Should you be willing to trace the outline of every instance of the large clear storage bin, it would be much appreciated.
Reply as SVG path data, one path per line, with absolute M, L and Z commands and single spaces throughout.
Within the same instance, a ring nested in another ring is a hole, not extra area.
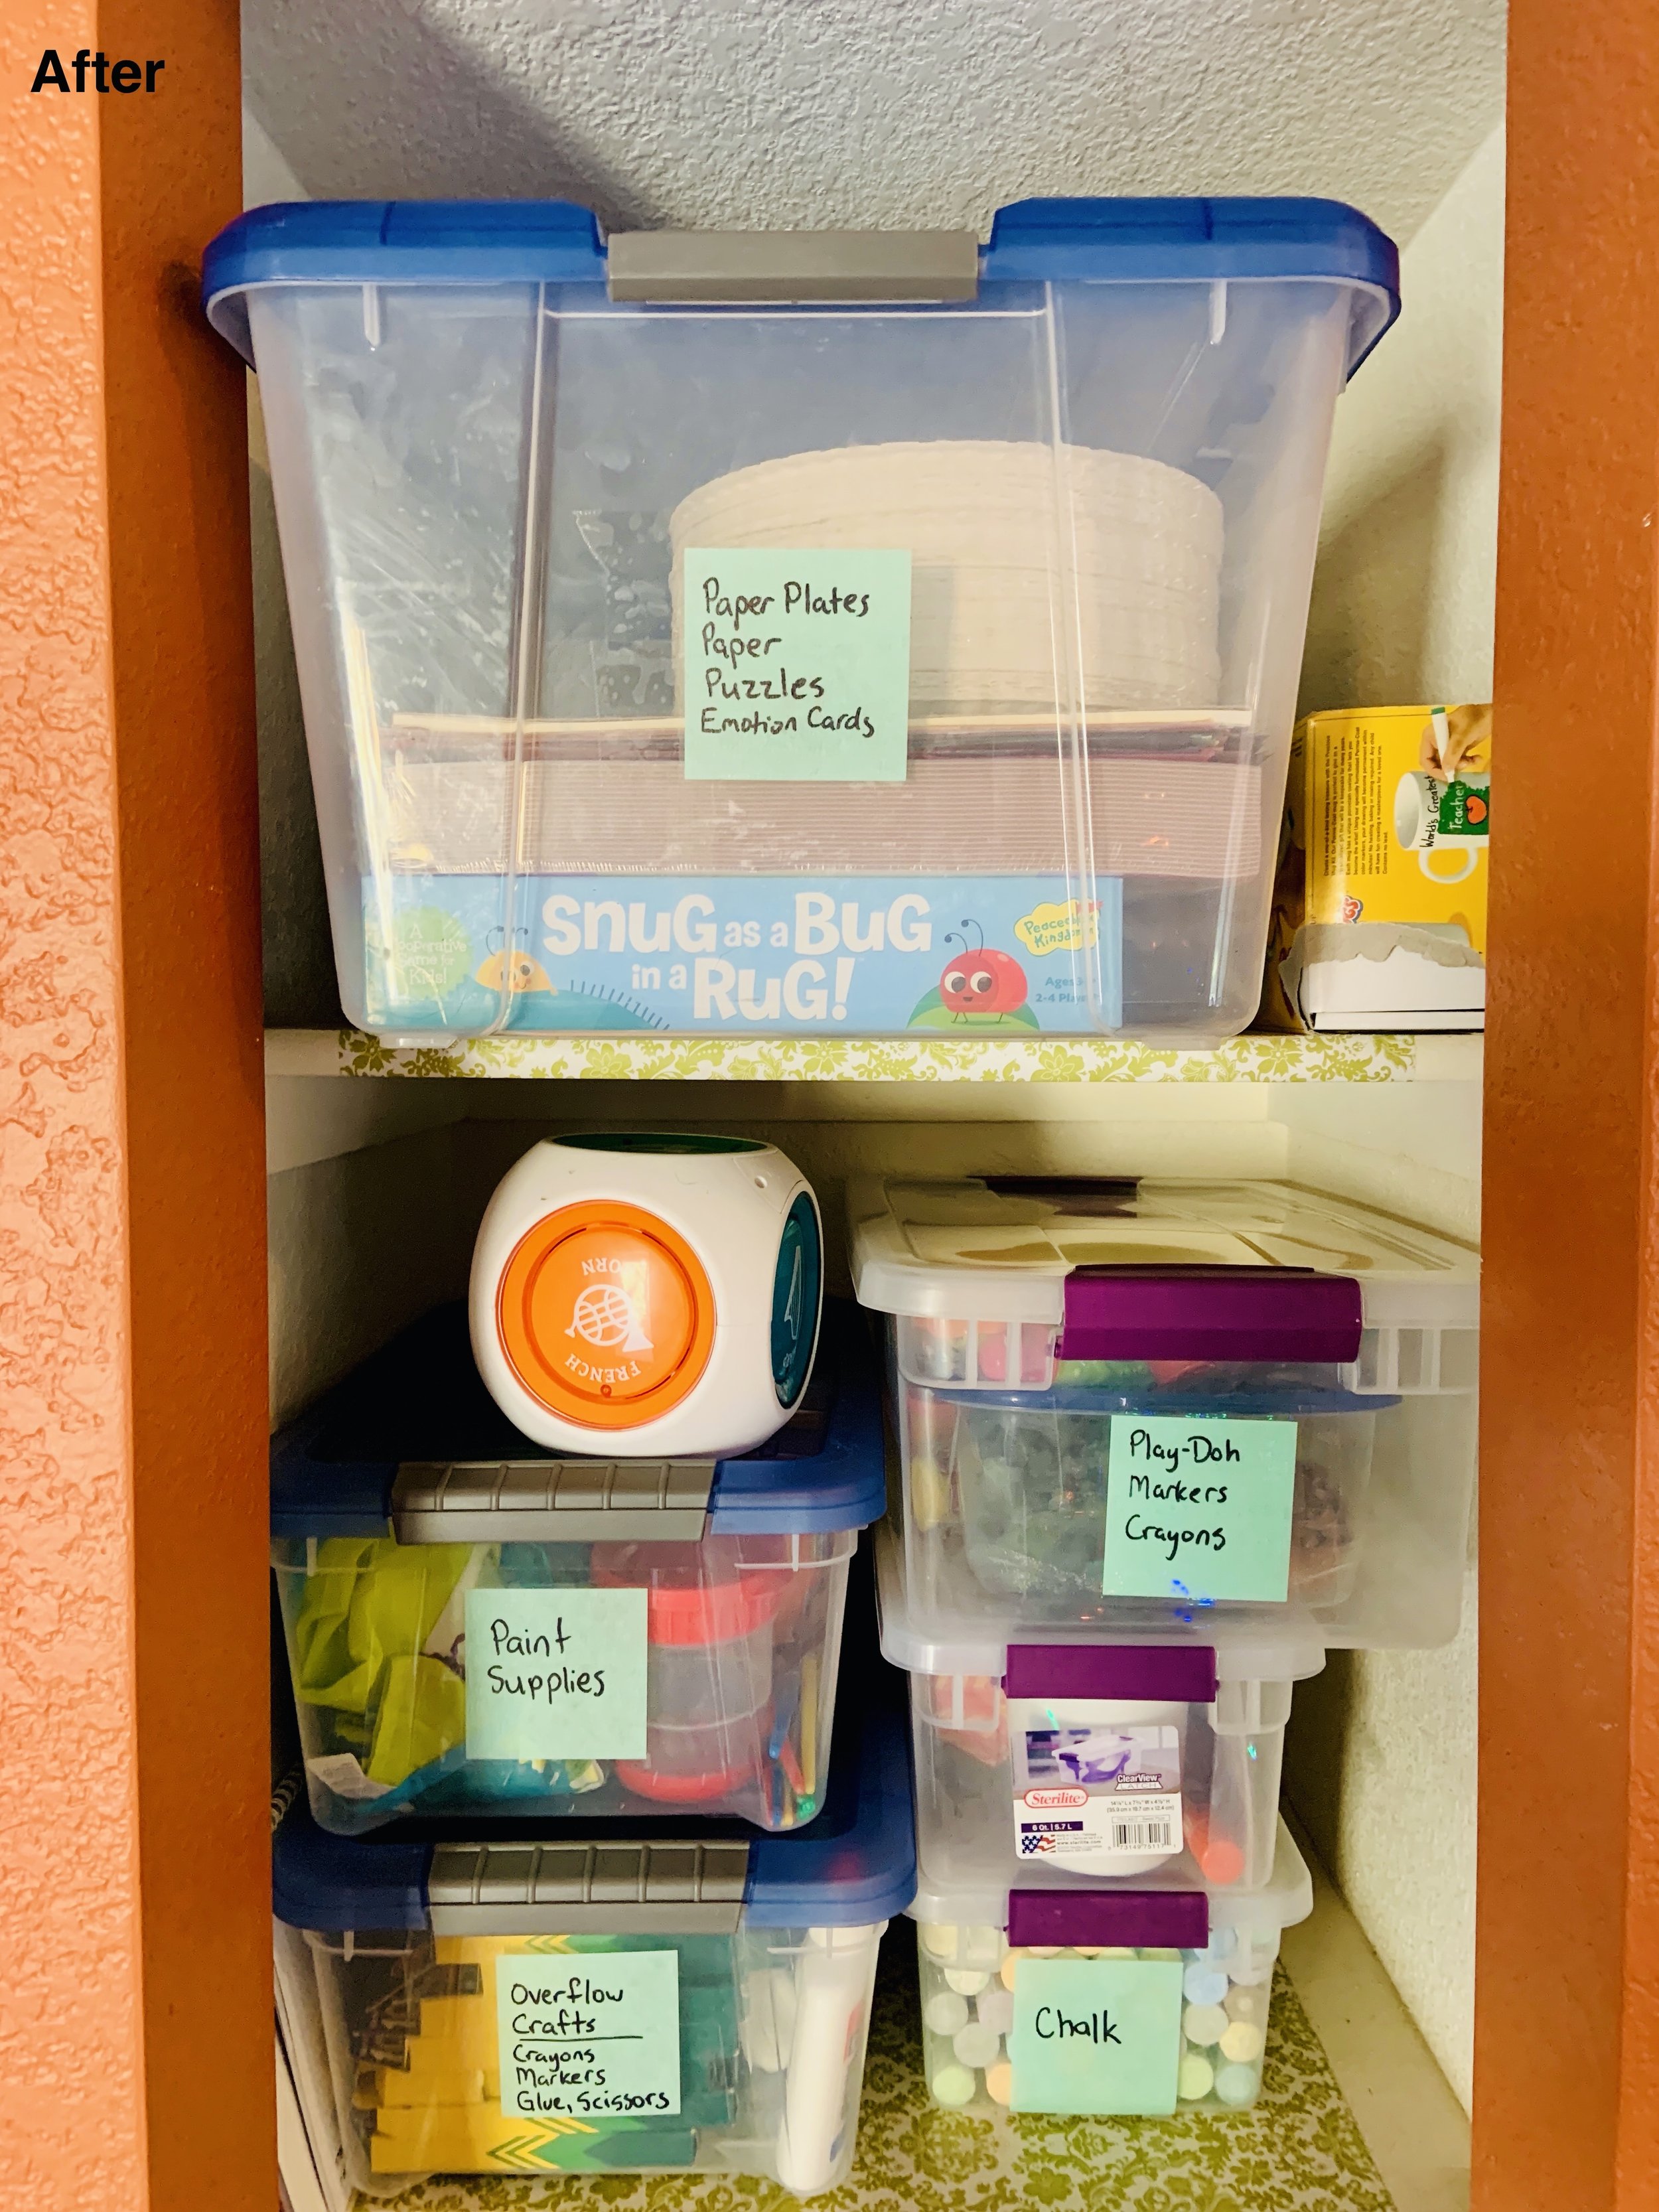
M 1052 1630 L 1043 1642 L 1022 1641 L 994 1619 L 923 1622 L 909 1608 L 900 1546 L 890 1529 L 877 1542 L 882 1656 L 909 1675 L 920 1856 L 938 1881 L 982 1890 L 999 1882 L 1061 1887 L 1134 1882 L 1248 1891 L 1265 1887 L 1273 1875 L 1285 1729 L 1291 1711 L 1292 1674 L 1318 1670 L 1323 1653 L 1292 1639 L 1244 1638 L 1239 1644 L 1114 1644 L 1087 1630 Z
M 1251 1628 L 1328 1648 L 1426 1648 L 1449 1639 L 1459 1622 L 1475 1453 L 1479 1261 L 1469 1249 L 1346 1200 L 1279 1183 L 1012 1177 L 860 1182 L 849 1192 L 854 1274 L 860 1302 L 888 1317 L 890 1386 L 903 1470 L 896 1503 L 910 1608 L 919 1620 L 994 1615 L 1023 1631 L 1076 1626 L 1207 1639 Z
M 825 1807 L 811 1830 L 741 1841 L 690 1826 L 612 1830 L 591 1844 L 566 1827 L 505 1843 L 343 1839 L 318 1829 L 297 1790 L 274 1838 L 276 1917 L 303 1934 L 305 1952 L 279 1946 L 289 2016 L 320 2017 L 337 2128 L 350 2183 L 370 2196 L 392 2196 L 422 2175 L 471 2177 L 679 2170 L 759 2178 L 803 2197 L 836 2185 L 852 2161 L 877 1949 L 886 1922 L 913 1897 L 915 1864 L 902 1727 L 884 1707 L 837 1751 Z
M 1276 1960 L 1283 1929 L 1306 1917 L 1313 1907 L 1310 1875 L 1286 1828 L 1278 1821 L 1270 1881 L 1255 1893 L 1196 1887 L 1185 1891 L 987 1892 L 937 1878 L 922 1851 L 915 1904 L 925 2070 L 933 2103 L 991 2118 L 1013 2112 L 1167 2115 L 1191 2112 L 1224 2113 L 1249 2109 L 1260 2092 Z
M 869 1352 L 845 1306 L 829 1310 L 818 1369 L 792 1420 L 755 1454 L 725 1461 L 619 1462 L 554 1456 L 514 1431 L 486 1393 L 471 1359 L 465 1309 L 444 1308 L 415 1326 L 272 1441 L 272 1554 L 313 1812 L 325 1829 L 353 1835 L 410 1815 L 610 1817 L 647 1811 L 732 1814 L 770 1830 L 811 1820 L 823 1802 L 848 1562 L 885 1496 L 879 1398 Z
M 207 250 L 207 313 L 258 373 L 344 1006 L 353 1022 L 392 1037 L 534 1031 L 1127 1033 L 1192 1044 L 1243 1029 L 1255 1008 L 1326 457 L 1337 396 L 1398 307 L 1395 251 L 1361 215 L 1322 200 L 1033 200 L 1000 211 L 988 244 L 939 234 L 601 237 L 591 214 L 562 203 L 314 204 L 250 210 Z

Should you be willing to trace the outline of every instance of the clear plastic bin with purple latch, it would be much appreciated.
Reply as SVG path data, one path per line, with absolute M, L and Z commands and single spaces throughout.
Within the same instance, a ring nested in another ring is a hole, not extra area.
M 1118 1643 L 1091 1629 L 1054 1630 L 1032 1641 L 994 1619 L 924 1625 L 908 1607 L 901 1548 L 890 1527 L 878 1533 L 877 1556 L 883 1656 L 909 1676 L 920 1849 L 939 1881 L 981 1888 L 998 1881 L 1066 1887 L 1139 1882 L 1249 1892 L 1272 1877 L 1284 1739 L 1295 1677 L 1318 1671 L 1323 1655 L 1300 1638 L 1246 1633 L 1207 1646 L 1188 1641 Z
M 1010 2112 L 1101 2115 L 1240 2112 L 1255 2103 L 1268 2051 L 1273 1975 L 1282 1931 L 1312 1911 L 1310 1876 L 1286 1828 L 1276 1822 L 1270 1879 L 1251 1893 L 1210 1887 L 1068 1889 L 950 1880 L 928 1864 L 926 1839 L 919 1838 L 919 1884 L 910 1914 L 916 1920 L 925 2071 L 934 2105 L 994 2119 Z M 1080 2039 L 1065 2034 L 1060 2021 L 1111 2023 L 1111 2033 L 1080 2040 L 1088 2063 L 1075 2063 Z
M 902 1179 L 856 1183 L 849 1195 L 854 1279 L 861 1303 L 889 1317 L 890 1381 L 903 1472 L 896 1511 L 912 1614 L 933 1624 L 990 1615 L 1020 1630 L 1094 1626 L 1116 1636 L 1184 1636 L 1197 1643 L 1251 1626 L 1322 1648 L 1429 1648 L 1451 1638 L 1460 1619 L 1474 1462 L 1479 1261 L 1472 1249 L 1348 1200 L 1279 1183 L 1006 1176 L 946 1182 Z

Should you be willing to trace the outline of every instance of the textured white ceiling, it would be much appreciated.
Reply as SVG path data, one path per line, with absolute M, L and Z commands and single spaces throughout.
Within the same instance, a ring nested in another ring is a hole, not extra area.
M 984 228 L 996 204 L 1036 192 L 1313 192 L 1352 201 L 1403 240 L 1419 224 L 1502 112 L 1504 0 L 378 0 L 350 10 L 336 0 L 243 0 L 252 198 L 484 195 L 576 197 L 617 226 L 807 227 L 929 224 Z

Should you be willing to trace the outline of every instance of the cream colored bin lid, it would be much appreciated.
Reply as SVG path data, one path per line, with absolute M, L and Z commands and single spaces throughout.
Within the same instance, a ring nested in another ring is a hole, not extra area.
M 860 1178 L 848 1187 L 849 1232 L 855 1294 L 866 1309 L 945 1320 L 1062 1322 L 1065 1281 L 1073 1270 L 1084 1266 L 1297 1267 L 1354 1278 L 1360 1285 L 1367 1327 L 1475 1328 L 1479 1317 L 1479 1257 L 1472 1249 L 1358 1202 L 1285 1182 L 1003 1177 L 987 1179 Z

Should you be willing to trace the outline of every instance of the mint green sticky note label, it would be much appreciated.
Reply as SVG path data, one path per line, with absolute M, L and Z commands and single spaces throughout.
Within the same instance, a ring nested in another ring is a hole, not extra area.
M 1116 1415 L 1110 1419 L 1103 1593 L 1109 1595 L 1176 1598 L 1200 1603 L 1231 1600 L 1282 1603 L 1287 1598 L 1297 1425 L 1291 1419 Z
M 465 1602 L 466 1724 L 468 1759 L 643 1759 L 647 1750 L 647 1593 L 642 1589 L 496 1589 L 469 1591 Z
M 1042 1959 L 1027 1954 L 1018 1960 L 1009 2051 L 1012 2070 L 1011 2107 L 1015 2112 L 1109 2115 L 1170 2115 L 1176 2111 L 1182 2035 L 1182 1966 L 1179 1960 Z
M 544 1953 L 505 1954 L 495 1961 L 501 2110 L 507 2118 L 569 2118 L 678 2114 L 681 2104 L 678 1953 L 666 1950 L 573 1955 Z
M 688 549 L 684 556 L 682 615 L 684 711 L 684 775 L 688 780 L 903 781 L 907 775 L 912 556 L 899 550 Z

